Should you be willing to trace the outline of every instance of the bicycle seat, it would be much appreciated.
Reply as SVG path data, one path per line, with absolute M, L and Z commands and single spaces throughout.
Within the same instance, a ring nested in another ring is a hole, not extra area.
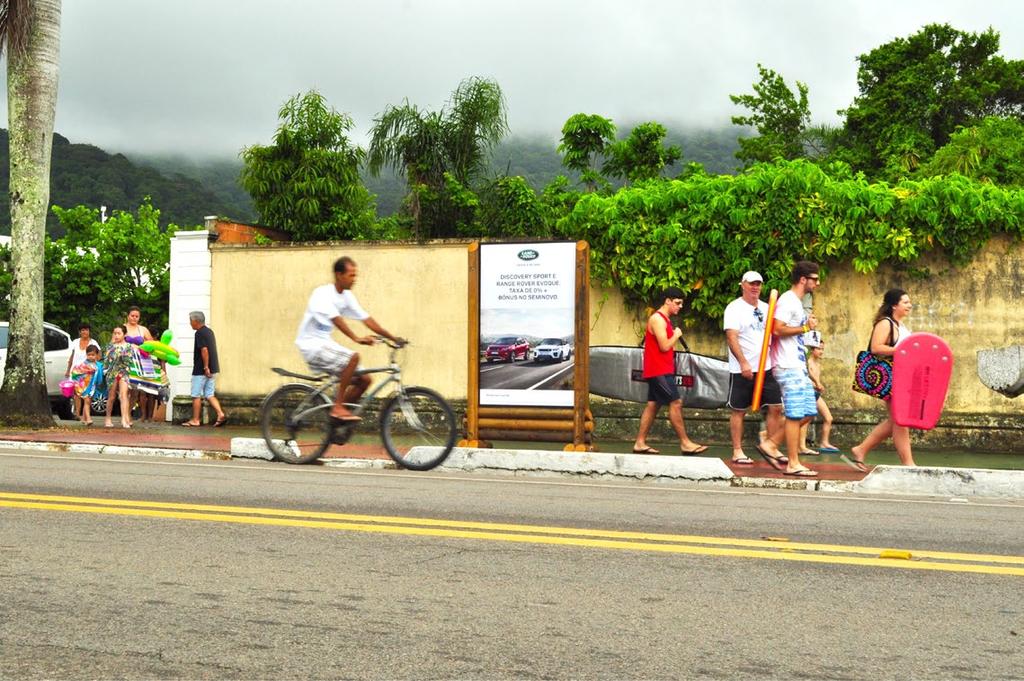
M 331 377 L 329 374 L 325 373 L 318 374 L 314 376 L 299 373 L 278 367 L 273 367 L 272 371 L 277 374 L 282 376 L 296 378 L 309 381 L 318 382 L 326 380 Z

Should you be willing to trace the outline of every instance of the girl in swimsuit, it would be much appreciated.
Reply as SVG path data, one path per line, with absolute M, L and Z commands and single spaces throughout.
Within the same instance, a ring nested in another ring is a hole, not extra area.
M 104 369 L 109 385 L 109 390 L 105 423 L 105 427 L 113 427 L 112 418 L 113 405 L 119 395 L 121 399 L 121 419 L 123 428 L 131 428 L 131 404 L 128 397 L 129 375 L 129 368 L 134 357 L 132 346 L 125 341 L 124 326 L 116 326 L 113 330 L 111 342 L 107 347 L 104 358 Z
M 139 307 L 133 306 L 128 309 L 125 325 L 125 341 L 137 347 L 147 340 L 154 340 L 148 328 L 140 324 L 141 311 Z M 146 422 L 151 400 L 148 394 L 136 388 L 131 388 L 129 394 L 129 405 L 138 402 L 140 413 L 140 419 Z

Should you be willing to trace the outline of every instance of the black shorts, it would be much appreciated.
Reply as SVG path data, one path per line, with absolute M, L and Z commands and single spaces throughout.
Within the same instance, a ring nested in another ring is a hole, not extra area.
M 648 402 L 655 402 L 660 406 L 664 406 L 681 399 L 673 374 L 667 374 L 647 379 L 648 387 Z
M 733 410 L 742 411 L 748 409 L 752 403 L 754 385 L 757 374 L 755 373 L 749 380 L 740 373 L 730 373 L 730 381 L 728 405 Z M 762 394 L 761 405 L 782 405 L 781 388 L 770 371 L 766 373 Z

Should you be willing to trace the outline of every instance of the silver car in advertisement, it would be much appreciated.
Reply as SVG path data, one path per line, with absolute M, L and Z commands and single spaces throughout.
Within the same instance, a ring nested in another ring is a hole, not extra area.
M 567 340 L 560 338 L 545 338 L 534 348 L 534 360 L 537 362 L 561 362 L 570 359 L 572 354 L 572 346 Z

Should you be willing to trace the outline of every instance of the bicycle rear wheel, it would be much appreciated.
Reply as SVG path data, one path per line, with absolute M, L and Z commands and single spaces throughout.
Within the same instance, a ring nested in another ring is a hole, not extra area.
M 329 412 L 332 402 L 327 396 L 304 384 L 290 384 L 278 388 L 267 397 L 261 406 L 260 415 L 261 427 L 264 440 L 276 459 L 291 464 L 304 464 L 317 460 L 330 445 L 329 432 L 330 423 Z
M 450 453 L 455 443 L 456 435 L 456 423 L 454 413 L 444 398 L 432 390 L 421 387 L 409 387 L 394 395 L 385 405 L 381 412 L 380 423 L 382 440 L 390 457 L 404 468 L 420 471 L 432 469 L 444 461 Z

